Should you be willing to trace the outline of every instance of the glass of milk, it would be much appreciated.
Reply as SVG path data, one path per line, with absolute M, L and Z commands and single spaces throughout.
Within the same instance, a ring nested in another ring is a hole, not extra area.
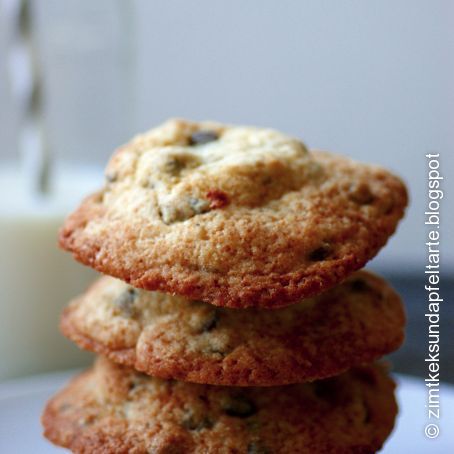
M 133 87 L 131 57 L 130 4 L 121 0 L 101 0 L 94 2 L 43 0 L 39 2 L 22 2 L 18 0 L 0 0 L 0 158 L 0 381 L 19 376 L 83 365 L 90 360 L 90 355 L 81 351 L 59 333 L 59 318 L 62 310 L 70 300 L 82 292 L 97 276 L 95 272 L 75 262 L 71 255 L 60 250 L 57 245 L 57 233 L 66 215 L 78 205 L 83 197 L 103 185 L 101 168 L 112 149 L 126 140 L 131 134 Z
M 79 202 L 82 196 L 99 186 L 102 180 L 101 171 L 93 168 L 56 168 L 46 196 L 31 196 L 21 171 L 13 165 L 2 165 L 0 172 L 0 380 L 36 373 L 83 365 L 89 360 L 89 355 L 80 351 L 61 335 L 58 328 L 60 312 L 69 300 L 83 291 L 96 276 L 95 272 L 75 262 L 71 256 L 57 248 L 57 232 L 65 217 Z

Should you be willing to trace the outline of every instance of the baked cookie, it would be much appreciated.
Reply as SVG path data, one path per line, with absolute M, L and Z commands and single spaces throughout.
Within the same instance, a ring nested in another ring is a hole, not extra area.
M 81 347 L 104 355 L 115 361 L 157 377 L 218 385 L 251 386 L 266 386 L 305 382 L 338 374 L 357 364 L 372 361 L 398 348 L 403 340 L 405 318 L 400 298 L 382 279 L 367 272 L 359 271 L 338 286 L 318 296 L 284 308 L 274 310 L 252 309 L 239 310 L 216 307 L 204 302 L 188 301 L 181 297 L 135 289 L 121 281 L 108 277 L 101 278 L 82 296 L 69 305 L 62 316 L 61 327 L 63 333 Z
M 291 454 L 356 453 L 376 453 L 393 428 L 397 407 L 393 392 L 395 385 L 381 365 L 367 365 L 356 368 L 338 377 L 312 383 L 270 388 L 245 388 L 219 387 L 163 380 L 146 376 L 100 358 L 93 369 L 76 378 L 48 403 L 42 417 L 46 437 L 54 443 L 68 448 L 77 453 L 154 453 L 158 454 L 219 453 L 287 453 Z
M 102 272 L 124 280 L 137 287 L 176 294 L 226 307 L 258 307 L 271 308 L 287 305 L 301 298 L 317 294 L 338 283 L 373 257 L 394 231 L 407 203 L 406 188 L 399 179 L 383 169 L 324 152 L 309 152 L 301 142 L 275 131 L 250 127 L 232 127 L 210 122 L 194 123 L 181 120 L 172 120 L 138 137 L 114 153 L 106 172 L 107 183 L 101 191 L 90 197 L 66 220 L 59 237 L 61 246 L 74 254 L 76 259 Z

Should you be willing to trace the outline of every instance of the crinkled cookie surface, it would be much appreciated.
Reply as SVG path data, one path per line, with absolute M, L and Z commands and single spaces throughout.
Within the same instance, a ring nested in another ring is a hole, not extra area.
M 166 294 L 135 289 L 121 281 L 108 277 L 101 278 L 83 295 L 70 304 L 64 312 L 61 323 L 62 332 L 81 347 L 107 356 L 113 361 L 133 367 L 145 373 L 163 378 L 219 385 L 252 386 L 266 386 L 305 382 L 338 374 L 355 365 L 372 361 L 398 348 L 403 340 L 405 317 L 399 296 L 379 277 L 364 271 L 355 273 L 340 285 L 318 296 L 284 308 L 274 310 L 252 309 L 239 310 L 219 307 Z
M 268 453 L 335 454 L 374 453 L 379 449 L 393 428 L 397 407 L 394 395 L 394 383 L 380 365 L 363 365 L 337 377 L 313 383 L 269 388 L 248 388 L 218 387 L 163 380 L 146 376 L 100 358 L 92 369 L 72 381 L 48 403 L 42 418 L 46 437 L 56 444 L 66 447 L 77 453 L 171 453 L 175 454 L 208 453 Z
M 325 152 L 311 152 L 299 141 L 275 131 L 249 127 L 233 127 L 210 122 L 195 123 L 182 120 L 170 120 L 159 127 L 137 137 L 114 154 L 106 170 L 107 183 L 100 192 L 86 199 L 66 221 L 60 233 L 60 244 L 82 262 L 100 271 L 145 289 L 172 293 L 226 307 L 262 307 L 273 308 L 290 304 L 298 299 L 317 294 L 340 282 L 374 256 L 394 231 L 407 203 L 406 188 L 399 179 L 384 169 Z

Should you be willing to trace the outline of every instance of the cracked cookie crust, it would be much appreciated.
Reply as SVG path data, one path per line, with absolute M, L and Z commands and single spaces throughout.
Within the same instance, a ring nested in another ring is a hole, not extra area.
M 83 295 L 70 304 L 62 316 L 61 327 L 63 333 L 81 347 L 107 356 L 112 360 L 157 377 L 217 385 L 252 386 L 271 386 L 303 382 L 336 375 L 357 364 L 372 361 L 398 348 L 403 341 L 405 317 L 399 296 L 384 280 L 368 272 L 361 271 L 355 273 L 340 285 L 320 295 L 284 308 L 274 310 L 221 308 L 199 301 L 192 301 L 172 295 L 135 289 L 121 281 L 108 277 L 101 278 Z
M 313 383 L 270 388 L 249 388 L 217 387 L 156 379 L 114 364 L 100 357 L 93 368 L 73 380 L 48 403 L 42 417 L 46 437 L 57 445 L 66 447 L 77 453 L 100 452 L 107 453 L 173 453 L 177 454 L 233 452 L 244 453 L 311 453 L 363 454 L 377 452 L 392 429 L 397 409 L 394 393 L 395 385 L 381 365 L 366 365 L 357 367 L 342 375 Z
M 252 307 L 275 308 L 321 292 L 337 284 L 372 258 L 395 230 L 407 203 L 407 193 L 402 181 L 384 169 L 325 152 L 308 150 L 300 141 L 272 130 L 249 127 L 234 127 L 211 122 L 194 123 L 182 120 L 170 120 L 159 127 L 137 137 L 114 154 L 106 170 L 106 184 L 102 190 L 90 197 L 66 220 L 59 237 L 60 244 L 83 263 L 141 288 L 177 294 L 220 306 L 237 308 Z

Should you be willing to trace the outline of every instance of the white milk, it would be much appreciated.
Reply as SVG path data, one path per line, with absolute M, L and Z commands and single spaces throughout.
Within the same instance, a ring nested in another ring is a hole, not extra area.
M 71 255 L 58 249 L 57 242 L 57 232 L 66 214 L 76 207 L 81 198 L 102 185 L 102 172 L 94 169 L 78 169 L 62 168 L 56 169 L 51 196 L 33 197 L 26 193 L 23 179 L 17 169 L 3 165 L 0 171 L 0 380 L 29 374 L 82 365 L 89 361 L 90 355 L 81 352 L 60 334 L 58 328 L 60 312 L 70 299 L 82 292 L 96 276 L 95 272 L 75 262 Z

